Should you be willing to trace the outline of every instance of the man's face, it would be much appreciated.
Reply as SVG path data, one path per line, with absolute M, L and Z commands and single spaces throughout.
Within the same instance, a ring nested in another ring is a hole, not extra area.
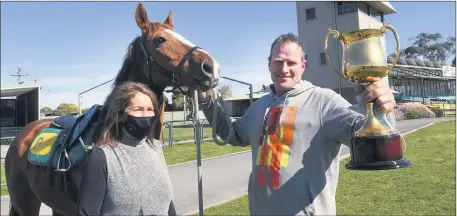
M 275 89 L 277 95 L 281 95 L 289 90 L 301 80 L 306 64 L 306 60 L 304 60 L 303 52 L 298 44 L 291 42 L 286 42 L 284 43 L 278 43 L 274 45 L 271 56 L 271 59 L 269 59 L 269 69 L 271 76 Z

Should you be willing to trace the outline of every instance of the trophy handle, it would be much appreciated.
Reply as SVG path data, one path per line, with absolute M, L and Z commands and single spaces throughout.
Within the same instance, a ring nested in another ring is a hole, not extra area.
M 331 35 L 335 36 L 333 37 L 339 39 L 341 42 L 342 43 L 340 36 L 340 34 L 338 31 L 329 29 L 327 34 L 325 38 L 324 45 L 324 51 L 326 58 L 326 59 L 329 64 L 330 68 L 340 75 L 343 79 L 347 79 L 346 78 L 340 71 L 336 70 L 330 59 L 329 55 L 328 54 L 328 40 L 330 36 Z M 344 54 L 344 48 L 343 50 L 343 56 Z
M 381 27 L 381 29 L 384 33 L 385 32 L 387 28 L 388 29 L 392 31 L 395 37 L 396 43 L 396 55 L 393 62 L 392 61 L 392 66 L 388 69 L 388 73 L 390 73 L 396 65 L 398 60 L 399 60 L 400 54 L 400 46 L 399 37 L 397 32 L 393 26 L 388 23 Z

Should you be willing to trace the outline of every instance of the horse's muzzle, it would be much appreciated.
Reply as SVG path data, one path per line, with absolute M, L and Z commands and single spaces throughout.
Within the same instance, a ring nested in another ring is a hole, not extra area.
M 214 88 L 218 86 L 219 82 L 219 80 L 214 78 L 210 78 L 210 80 L 206 80 L 202 81 L 203 80 L 194 79 L 197 84 L 201 89 L 206 90 Z

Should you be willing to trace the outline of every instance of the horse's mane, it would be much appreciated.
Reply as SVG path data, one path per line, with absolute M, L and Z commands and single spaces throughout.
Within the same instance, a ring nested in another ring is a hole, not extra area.
M 137 36 L 137 37 L 133 39 L 131 43 L 128 45 L 127 49 L 121 68 L 117 74 L 114 81 L 112 85 L 112 89 L 106 97 L 101 110 L 102 111 L 99 116 L 97 121 L 98 123 L 96 129 L 95 128 L 96 133 L 94 133 L 93 142 L 97 142 L 103 130 L 105 119 L 108 109 L 109 102 L 114 96 L 112 95 L 115 88 L 120 85 L 124 82 L 129 80 L 132 76 L 131 72 L 135 62 L 135 57 L 138 57 L 137 52 L 137 45 L 136 45 L 141 38 L 141 36 Z M 138 70 L 138 69 L 142 70 L 144 66 L 136 66 L 139 67 L 134 69 Z
M 132 64 L 134 63 L 136 54 L 137 52 L 137 45 L 136 47 L 137 42 L 141 39 L 141 36 L 137 36 L 137 37 L 133 39 L 131 43 L 128 45 L 126 54 L 125 54 L 123 63 L 121 68 L 116 76 L 115 80 L 113 84 L 113 87 L 121 84 L 125 81 L 128 80 L 130 74 L 129 73 L 131 70 Z
M 131 80 L 134 81 L 140 81 L 141 78 L 133 76 L 138 74 L 136 73 L 143 73 L 147 66 L 147 64 L 140 64 L 146 61 L 146 57 L 142 54 L 139 45 L 141 38 L 141 36 L 136 36 L 128 46 L 121 68 L 117 74 L 113 83 L 112 88 L 105 101 L 102 107 L 102 111 L 98 119 L 98 124 L 95 131 L 96 131 L 95 135 L 93 138 L 93 142 L 97 141 L 103 130 L 104 119 L 107 113 L 107 108 L 109 101 L 112 97 L 113 92 L 117 86 L 121 85 L 123 82 Z M 162 106 L 163 94 L 163 90 L 161 87 L 155 86 L 146 79 L 143 83 L 147 84 L 150 89 L 157 95 L 159 103 L 159 110 Z M 135 71 L 135 73 L 132 72 Z

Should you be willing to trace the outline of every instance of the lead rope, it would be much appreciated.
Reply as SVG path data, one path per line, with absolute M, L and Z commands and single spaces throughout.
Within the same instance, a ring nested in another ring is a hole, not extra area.
M 222 141 L 219 141 L 217 135 L 216 131 L 217 119 L 217 110 L 218 112 L 216 100 L 217 101 L 219 101 L 223 110 L 223 102 L 216 89 L 214 87 L 212 90 L 212 97 L 214 98 L 213 109 L 213 116 L 211 125 L 212 127 L 212 137 L 214 142 L 219 145 L 223 145 L 227 144 L 231 141 L 234 134 L 233 131 L 233 127 L 231 119 L 229 115 L 225 115 L 227 123 L 228 123 L 229 131 L 228 135 L 226 140 L 222 139 Z M 193 115 L 195 120 L 198 121 L 200 120 L 198 114 L 198 91 L 194 89 L 193 106 Z
M 232 140 L 233 136 L 234 135 L 232 122 L 230 116 L 226 114 L 225 116 L 228 124 L 229 130 L 229 132 L 226 140 L 222 139 L 222 141 L 219 141 L 217 135 L 216 131 L 217 119 L 217 110 L 218 112 L 216 100 L 217 102 L 217 99 L 220 103 L 222 107 L 222 109 L 224 109 L 223 104 L 223 102 L 220 96 L 215 88 L 213 88 L 212 91 L 212 97 L 214 98 L 213 109 L 213 116 L 211 125 L 212 127 L 212 137 L 214 142 L 219 145 L 223 145 L 227 144 Z M 198 104 L 198 91 L 194 89 L 194 94 L 192 104 L 193 102 L 193 114 L 194 118 L 196 121 L 200 121 L 198 114 L 199 109 Z
M 217 135 L 216 131 L 217 117 L 217 104 L 219 103 L 213 103 L 213 112 L 212 125 L 211 123 L 212 129 L 212 137 L 214 142 L 219 145 L 225 145 L 229 143 L 232 139 L 234 134 L 233 131 L 233 127 L 232 122 L 230 116 L 226 113 L 225 117 L 229 128 L 229 132 L 226 140 L 222 139 L 222 141 L 219 141 Z M 216 100 L 219 100 L 222 109 L 224 109 L 223 104 L 223 102 L 218 92 L 214 87 L 212 90 L 212 94 L 214 98 L 214 102 L 216 102 Z

